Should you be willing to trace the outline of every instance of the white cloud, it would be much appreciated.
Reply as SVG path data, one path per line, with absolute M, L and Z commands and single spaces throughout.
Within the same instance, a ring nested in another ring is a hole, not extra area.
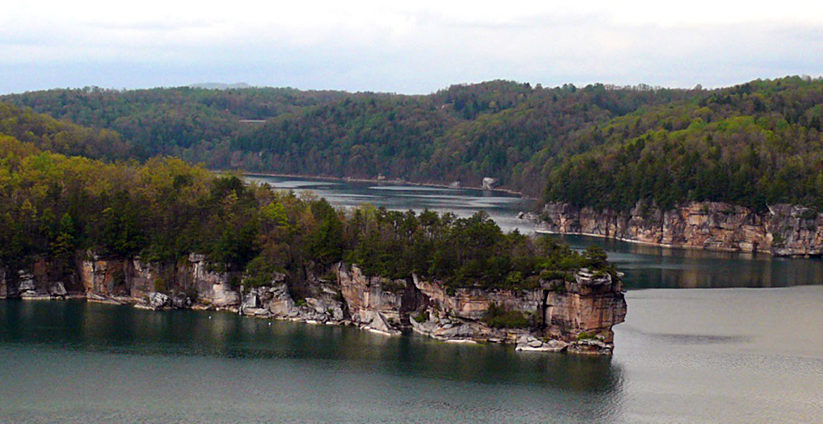
M 727 2 L 696 0 L 684 3 L 633 0 L 623 1 L 537 2 L 517 1 L 362 1 L 350 2 L 309 0 L 294 2 L 232 1 L 147 1 L 124 4 L 108 0 L 30 1 L 6 5 L 0 24 L 0 92 L 71 85 L 138 86 L 187 83 L 202 80 L 243 81 L 264 85 L 293 85 L 304 88 L 332 88 L 427 92 L 452 83 L 497 78 L 508 78 L 548 84 L 595 81 L 690 86 L 698 82 L 708 85 L 728 84 L 758 77 L 773 77 L 788 73 L 819 73 L 823 66 L 823 2 L 785 0 L 776 5 L 767 1 Z

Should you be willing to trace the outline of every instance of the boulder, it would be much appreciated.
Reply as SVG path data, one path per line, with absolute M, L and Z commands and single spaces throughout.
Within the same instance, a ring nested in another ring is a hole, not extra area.
M 153 309 L 159 309 L 167 307 L 171 305 L 171 300 L 169 296 L 165 294 L 157 292 L 152 292 L 147 295 L 148 305 Z
M 537 339 L 533 338 L 527 342 L 527 346 L 535 348 L 543 346 L 543 342 Z
M 538 339 L 532 336 L 527 336 L 523 335 L 517 340 L 516 351 L 554 352 L 561 352 L 567 349 L 569 345 L 569 343 L 556 339 L 545 341 Z
M 294 318 L 298 316 L 299 312 L 294 301 L 289 293 L 287 285 L 284 283 L 279 283 L 268 289 L 268 291 L 272 298 L 269 302 L 267 308 L 275 317 L 284 318 Z
M 64 297 L 68 294 L 63 283 L 61 282 L 56 282 L 50 286 L 48 291 L 50 295 L 58 297 Z
M 245 296 L 242 303 L 242 309 L 253 308 L 259 308 L 260 304 L 259 298 L 256 292 L 252 291 Z
M 383 334 L 392 335 L 400 334 L 400 332 L 392 327 L 381 313 L 374 311 L 367 311 L 361 318 L 361 322 L 365 322 L 364 328 Z
M 576 341 L 570 344 L 568 348 L 570 352 L 582 354 L 593 354 L 598 355 L 611 354 L 613 348 L 612 344 L 603 341 L 597 338 L 590 339 L 584 339 Z
M 558 352 L 564 350 L 568 347 L 569 344 L 561 340 L 553 339 L 544 344 L 544 347 L 549 349 L 551 351 L 556 351 Z
M 316 320 L 324 321 L 340 321 L 344 319 L 344 315 L 341 302 L 331 299 L 327 296 L 322 296 L 319 298 L 305 298 L 307 307 L 311 309 L 312 314 Z
M 191 306 L 191 300 L 186 294 L 182 293 L 174 293 L 171 297 L 171 306 L 177 309 L 181 309 L 186 308 Z

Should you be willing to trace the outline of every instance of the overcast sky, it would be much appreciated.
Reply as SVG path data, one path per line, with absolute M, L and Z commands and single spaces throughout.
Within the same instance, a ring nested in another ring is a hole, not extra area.
M 115 0 L 85 0 L 65 1 L 13 0 L 0 15 L 0 93 L 62 87 L 102 86 L 112 88 L 134 88 L 183 85 L 202 82 L 244 82 L 254 85 L 410 93 L 428 93 L 452 84 L 503 78 L 551 86 L 569 82 L 580 85 L 594 82 L 691 87 L 699 83 L 706 87 L 723 86 L 755 79 L 794 75 L 823 76 L 823 1 L 782 0 L 733 2 L 694 0 L 678 2 L 626 0 L 560 2 L 415 0 L 353 1 L 292 0 L 288 2 L 141 0 L 123 4 Z

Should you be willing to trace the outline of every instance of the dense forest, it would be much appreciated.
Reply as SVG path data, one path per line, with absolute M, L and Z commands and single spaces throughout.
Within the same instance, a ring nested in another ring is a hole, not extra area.
M 628 210 L 639 200 L 665 208 L 687 201 L 719 201 L 742 205 L 762 212 L 768 204 L 785 203 L 802 204 L 823 212 L 823 80 L 786 78 L 773 81 L 756 81 L 725 89 L 711 91 L 687 100 L 641 110 L 610 121 L 608 125 L 592 128 L 590 138 L 601 139 L 601 146 L 568 159 L 550 173 L 544 198 L 601 208 Z
M 92 251 L 103 257 L 129 258 L 138 256 L 147 261 L 176 262 L 192 252 L 203 253 L 216 270 L 231 272 L 248 285 L 269 283 L 275 273 L 284 273 L 296 288 L 311 272 L 320 275 L 332 264 L 342 260 L 361 265 L 368 274 L 408 279 L 412 273 L 442 280 L 447 287 L 472 286 L 516 288 L 534 287 L 542 279 L 570 278 L 572 271 L 584 266 L 604 272 L 615 272 L 600 248 L 577 253 L 547 237 L 538 239 L 515 233 L 505 234 L 484 212 L 465 219 L 431 212 L 395 212 L 366 206 L 350 211 L 335 209 L 324 200 L 271 189 L 268 185 L 247 184 L 237 175 L 219 175 L 176 158 L 156 157 L 143 162 L 109 162 L 43 151 L 32 142 L 22 142 L 8 135 L 0 135 L 0 264 L 11 269 L 25 269 L 39 258 L 46 258 L 59 269 L 71 274 L 78 256 Z
M 97 89 L 53 90 L 3 96 L 2 100 L 81 125 L 115 131 L 132 144 L 131 156 L 143 159 L 159 154 L 175 155 L 191 162 L 202 162 L 210 169 L 240 169 L 251 171 L 373 178 L 382 175 L 391 179 L 443 183 L 455 181 L 477 186 L 485 176 L 497 178 L 503 186 L 536 195 L 542 191 L 546 174 L 562 157 L 587 150 L 598 141 L 576 136 L 585 128 L 631 112 L 642 106 L 662 104 L 688 97 L 692 91 L 655 89 L 649 87 L 617 88 L 594 84 L 580 89 L 571 85 L 549 88 L 505 81 L 494 81 L 472 85 L 456 85 L 430 95 L 416 96 L 374 93 L 349 93 L 260 88 L 220 90 L 178 88 L 126 91 Z M 266 120 L 264 124 L 248 120 Z
M 33 143 L 42 149 L 72 155 L 79 155 L 109 160 L 130 158 L 132 154 L 132 145 L 123 139 L 115 132 L 108 130 L 93 130 L 70 123 L 57 120 L 51 117 L 26 110 L 4 103 L 0 103 L 0 134 L 14 137 L 21 141 Z
M 256 125 L 253 121 L 267 119 L 314 105 L 327 103 L 346 96 L 344 92 L 324 91 L 302 91 L 286 88 L 250 88 L 221 90 L 184 87 L 126 91 L 110 90 L 91 87 L 82 89 L 59 89 L 26 93 L 19 95 L 3 96 L 0 100 L 21 106 L 85 127 L 115 131 L 132 144 L 129 156 L 144 160 L 160 154 L 177 156 L 194 161 L 205 161 L 211 165 L 224 166 L 230 162 L 210 161 L 210 156 L 230 157 L 229 142 L 245 129 Z
M 619 87 L 601 85 L 544 87 L 505 81 L 453 86 L 426 96 L 259 88 L 217 90 L 178 88 L 126 91 L 96 89 L 53 90 L 5 96 L 0 99 L 59 119 L 94 128 L 99 132 L 87 142 L 47 149 L 105 159 L 128 157 L 144 160 L 158 154 L 174 155 L 191 162 L 202 162 L 207 168 L 365 178 L 383 177 L 418 182 L 479 184 L 484 176 L 497 178 L 502 186 L 553 201 L 625 210 L 642 200 L 665 208 L 689 200 L 725 201 L 763 210 L 767 204 L 785 202 L 823 208 L 823 155 L 821 132 L 823 117 L 823 79 L 791 77 L 774 80 L 759 80 L 729 88 L 681 90 L 643 86 Z

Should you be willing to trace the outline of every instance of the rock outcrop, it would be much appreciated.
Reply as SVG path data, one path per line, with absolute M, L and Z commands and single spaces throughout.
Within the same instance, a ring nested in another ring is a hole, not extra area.
M 577 234 L 611 238 L 660 246 L 696 248 L 711 250 L 750 252 L 763 252 L 778 256 L 820 256 L 823 252 L 823 215 L 804 207 L 788 205 L 771 205 L 767 211 L 758 213 L 744 207 L 714 202 L 694 202 L 666 211 L 639 203 L 628 212 L 575 207 L 566 203 L 550 203 L 545 205 L 537 231 L 567 234 Z
M 327 282 L 316 280 L 310 283 L 311 295 L 303 298 L 294 299 L 290 293 L 289 286 L 278 277 L 272 282 L 273 286 L 265 286 L 252 289 L 245 299 L 242 313 L 248 315 L 269 318 L 285 319 L 320 324 L 350 324 L 340 293 Z M 256 307 L 244 307 L 253 303 L 257 303 Z
M 572 281 L 555 280 L 539 282 L 541 286 L 526 290 L 467 288 L 448 289 L 442 282 L 424 280 L 415 275 L 407 279 L 392 279 L 365 275 L 359 267 L 342 263 L 335 264 L 321 277 L 310 274 L 306 281 L 299 282 L 299 291 L 291 286 L 285 274 L 276 274 L 270 283 L 259 287 L 244 288 L 241 276 L 212 271 L 202 255 L 191 255 L 185 260 L 170 264 L 146 263 L 138 259 L 104 259 L 87 252 L 78 263 L 78 286 L 87 300 L 134 305 L 141 308 L 156 310 L 189 308 L 227 310 L 254 317 L 292 320 L 320 324 L 351 325 L 386 335 L 396 335 L 410 331 L 451 342 L 490 342 L 515 344 L 518 350 L 609 354 L 613 346 L 612 326 L 624 321 L 626 306 L 620 281 L 607 274 L 599 275 L 580 270 Z M 29 273 L 20 271 L 13 283 L 6 280 L 6 272 L 0 273 L 3 292 L 26 298 L 63 298 L 71 294 L 61 281 L 49 281 L 50 272 Z M 495 312 L 515 319 L 514 323 L 489 319 Z
M 0 267 L 0 299 L 6 299 L 8 296 L 8 286 L 6 278 L 6 268 L 1 266 Z
M 66 288 L 66 284 L 49 273 L 52 267 L 48 262 L 41 260 L 31 265 L 31 269 L 11 271 L 6 267 L 0 265 L 0 299 L 13 298 L 18 298 L 30 300 L 58 298 L 61 299 L 67 297 L 69 293 Z
M 415 287 L 407 280 L 392 280 L 381 277 L 370 277 L 364 276 L 361 270 L 355 266 L 349 267 L 339 263 L 336 269 L 341 294 L 346 303 L 352 322 L 362 328 L 388 334 L 399 334 L 402 329 L 409 327 L 409 313 L 417 308 L 418 304 L 423 301 L 417 294 Z
M 161 309 L 166 308 L 171 306 L 171 298 L 167 295 L 163 293 L 156 292 L 152 292 L 147 295 L 148 306 L 152 309 Z
M 568 350 L 577 353 L 609 354 L 613 348 L 613 326 L 624 321 L 627 310 L 621 282 L 608 274 L 598 275 L 582 270 L 575 275 L 575 281 L 543 281 L 540 288 L 529 290 L 488 290 L 473 288 L 458 288 L 453 295 L 449 295 L 441 284 L 414 279 L 415 286 L 430 300 L 421 319 L 414 319 L 413 326 L 415 331 L 442 340 L 510 343 L 516 344 L 518 350 L 546 351 L 559 351 Z M 500 310 L 519 313 L 530 320 L 529 328 L 495 328 L 483 322 L 493 305 Z
M 485 190 L 493 190 L 497 182 L 497 179 L 489 177 L 484 177 L 482 180 L 482 189 Z
M 24 298 L 28 298 L 37 297 L 37 292 L 33 274 L 27 273 L 21 270 L 18 273 L 18 280 L 17 293 L 19 297 Z

